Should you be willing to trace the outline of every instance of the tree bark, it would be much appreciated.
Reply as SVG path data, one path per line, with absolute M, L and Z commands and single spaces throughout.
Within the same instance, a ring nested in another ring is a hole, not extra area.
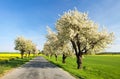
M 28 59 L 30 56 L 30 50 L 28 53 Z
M 23 59 L 24 53 L 24 51 L 21 51 L 21 59 Z
M 68 57 L 64 54 L 63 53 L 62 59 L 62 63 L 66 63 L 65 59 Z
M 72 39 L 71 41 L 73 48 L 75 51 L 76 57 L 77 55 L 77 48 L 75 43 Z
M 81 52 L 80 47 L 80 42 L 78 40 L 77 43 L 75 41 L 71 40 L 72 45 L 74 50 L 75 50 L 76 60 L 77 65 L 77 69 L 81 69 L 82 67 L 82 56 L 83 52 Z
M 55 53 L 55 58 L 57 62 L 57 55 Z
M 27 57 L 27 53 L 25 53 L 25 57 Z
M 82 67 L 82 55 L 77 54 L 79 55 L 75 56 L 77 57 L 77 69 L 81 69 Z

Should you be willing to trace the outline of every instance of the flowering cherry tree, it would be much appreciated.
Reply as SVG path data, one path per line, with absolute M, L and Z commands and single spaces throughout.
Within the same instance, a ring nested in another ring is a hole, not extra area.
M 50 56 L 55 55 L 57 61 L 57 57 L 60 53 L 61 54 L 63 55 L 62 60 L 63 63 L 65 63 L 65 60 L 67 56 L 71 55 L 71 50 L 73 49 L 69 47 L 71 46 L 67 45 L 69 44 L 61 43 L 62 42 L 58 40 L 60 40 L 57 33 L 53 32 L 48 26 L 47 29 L 48 33 L 46 37 L 47 37 L 47 41 L 44 45 L 44 54 L 45 52 L 48 56 L 50 53 Z
M 28 58 L 30 56 L 30 52 L 31 53 L 35 54 L 37 50 L 36 45 L 30 40 L 28 40 L 23 37 L 18 37 L 17 39 L 16 37 L 15 44 L 15 49 L 20 51 L 21 53 L 21 57 L 22 59 L 25 53 L 28 54 Z
M 60 17 L 57 21 L 56 23 L 56 27 L 59 39 L 62 39 L 58 41 L 60 41 L 64 43 L 68 43 L 71 42 L 73 49 L 74 49 L 77 61 L 77 69 L 82 68 L 82 55 L 85 54 L 93 52 L 98 52 L 102 50 L 106 47 L 107 47 L 108 44 L 112 43 L 113 39 L 113 33 L 109 33 L 105 30 L 104 29 L 100 31 L 98 28 L 99 25 L 88 18 L 88 15 L 85 13 L 83 13 L 79 12 L 76 8 L 75 10 L 71 10 L 67 12 L 66 12 L 61 16 Z
M 26 39 L 23 37 L 18 37 L 15 41 L 15 49 L 20 51 L 21 55 L 21 58 L 23 58 L 23 56 L 26 50 Z

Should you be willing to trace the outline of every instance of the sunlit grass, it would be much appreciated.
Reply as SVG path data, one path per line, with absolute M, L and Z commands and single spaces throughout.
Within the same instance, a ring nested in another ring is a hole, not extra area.
M 115 56 L 109 55 L 100 55 L 98 56 L 85 56 L 85 58 L 83 58 L 83 69 L 80 70 L 76 69 L 76 58 L 74 57 L 68 57 L 66 60 L 66 64 L 62 64 L 61 60 L 62 60 L 61 56 L 58 57 L 58 61 L 55 61 L 55 59 L 53 56 L 50 60 L 47 56 L 46 58 L 51 62 L 62 68 L 78 78 L 83 79 L 119 79 L 120 77 L 120 55 Z

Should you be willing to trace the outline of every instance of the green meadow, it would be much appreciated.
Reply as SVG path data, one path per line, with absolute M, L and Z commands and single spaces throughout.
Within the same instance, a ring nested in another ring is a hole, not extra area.
M 76 58 L 74 57 L 68 57 L 66 60 L 66 64 L 64 64 L 61 62 L 62 60 L 61 56 L 58 57 L 58 61 L 55 61 L 55 59 L 53 56 L 50 60 L 48 57 L 44 57 L 48 60 L 58 66 L 62 68 L 66 71 L 67 71 L 74 76 L 79 79 L 120 79 L 120 55 L 96 55 L 92 56 L 88 55 L 90 56 L 84 56 L 83 61 L 83 69 L 78 70 L 76 67 L 77 66 L 76 63 Z

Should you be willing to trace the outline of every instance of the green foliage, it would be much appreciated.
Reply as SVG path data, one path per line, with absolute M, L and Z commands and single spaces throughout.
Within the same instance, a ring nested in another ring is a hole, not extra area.
M 120 77 L 120 61 L 119 63 L 120 59 L 120 55 L 113 56 L 109 55 L 104 56 L 104 55 L 101 56 L 99 55 L 95 56 L 84 56 L 83 61 L 83 69 L 80 70 L 76 69 L 76 61 L 75 63 L 76 58 L 74 57 L 68 57 L 66 60 L 66 64 L 62 64 L 61 60 L 62 62 L 62 60 L 61 56 L 58 57 L 58 61 L 54 61 L 56 60 L 54 58 L 48 59 L 50 58 L 44 57 L 46 58 L 51 62 L 67 71 L 78 78 L 83 79 L 119 79 Z

